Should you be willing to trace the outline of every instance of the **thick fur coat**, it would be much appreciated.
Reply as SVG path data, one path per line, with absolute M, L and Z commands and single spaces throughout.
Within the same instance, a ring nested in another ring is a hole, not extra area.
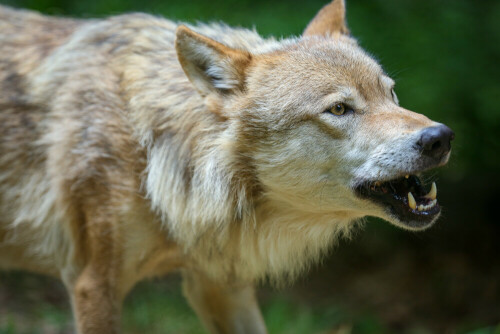
M 361 181 L 384 181 L 446 163 L 449 152 L 431 162 L 412 148 L 423 130 L 438 124 L 398 106 L 392 82 L 376 62 L 359 48 L 345 25 L 343 1 L 335 0 L 318 14 L 301 37 L 282 40 L 262 39 L 256 32 L 219 25 L 186 26 L 146 14 L 128 14 L 100 20 L 76 20 L 45 17 L 33 12 L 0 8 L 0 266 L 9 269 L 24 269 L 60 277 L 70 291 L 79 333 L 111 333 L 118 330 L 120 304 L 127 292 L 141 279 L 180 270 L 184 273 L 186 297 L 212 333 L 263 333 L 265 329 L 250 284 L 265 277 L 280 282 L 292 278 L 319 259 L 340 236 L 349 234 L 361 217 L 375 215 L 412 230 L 429 226 L 436 217 L 423 225 L 414 220 L 407 221 L 354 191 Z M 327 111 L 341 104 L 350 110 L 340 117 Z

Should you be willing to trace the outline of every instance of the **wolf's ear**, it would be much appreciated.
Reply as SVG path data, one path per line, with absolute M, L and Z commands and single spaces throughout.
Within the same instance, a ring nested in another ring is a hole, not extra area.
M 178 26 L 176 33 L 176 38 L 175 45 L 178 58 L 183 69 L 189 79 L 194 85 L 201 95 L 205 96 L 211 93 L 217 93 L 232 92 L 243 89 L 246 70 L 251 60 L 252 56 L 248 52 L 230 48 L 222 44 L 195 32 L 184 26 Z
M 346 23 L 345 14 L 345 4 L 344 0 L 334 0 L 322 8 L 308 25 L 304 31 L 303 36 L 319 35 L 330 36 L 340 35 L 342 34 L 347 35 L 350 33 Z

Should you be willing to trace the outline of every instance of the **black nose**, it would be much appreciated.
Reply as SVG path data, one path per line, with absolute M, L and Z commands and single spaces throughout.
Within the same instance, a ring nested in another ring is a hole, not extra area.
M 417 143 L 421 150 L 423 154 L 433 158 L 440 159 L 451 150 L 451 142 L 454 138 L 454 132 L 448 127 L 442 124 L 441 125 L 432 127 L 425 128 L 421 132 L 420 138 Z

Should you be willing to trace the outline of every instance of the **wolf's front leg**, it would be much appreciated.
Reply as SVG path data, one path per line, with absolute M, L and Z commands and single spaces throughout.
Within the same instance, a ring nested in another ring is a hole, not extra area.
M 122 289 L 123 275 L 121 254 L 123 254 L 122 245 L 119 241 L 119 219 L 111 212 L 112 210 L 103 197 L 95 196 L 88 198 L 83 207 L 85 219 L 81 221 L 79 225 L 74 224 L 79 237 L 75 243 L 75 253 L 74 270 L 69 270 L 70 275 L 62 275 L 67 289 L 70 295 L 78 334 L 116 334 L 120 332 L 120 319 L 121 305 L 126 292 Z M 101 194 L 106 194 L 103 190 Z
M 97 268 L 93 265 L 89 265 L 85 269 L 79 276 L 70 292 L 72 301 L 77 330 L 78 334 L 119 334 L 120 320 L 121 299 L 116 296 L 114 287 L 108 276 L 104 278 Z
M 262 334 L 267 333 L 263 319 L 256 300 L 254 290 L 252 286 L 244 285 L 229 285 L 221 284 L 211 281 L 201 274 L 190 271 L 183 274 L 184 278 L 183 287 L 184 293 L 192 307 L 210 332 L 216 334 Z

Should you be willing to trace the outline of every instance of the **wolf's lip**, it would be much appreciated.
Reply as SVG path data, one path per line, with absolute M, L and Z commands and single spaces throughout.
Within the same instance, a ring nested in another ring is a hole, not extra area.
M 396 216 L 398 220 L 412 227 L 422 227 L 432 222 L 440 211 L 440 207 L 437 201 L 437 186 L 433 182 L 429 191 L 426 191 L 422 185 L 420 179 L 414 175 L 406 175 L 406 176 L 387 181 L 366 181 L 357 186 L 355 190 L 360 197 L 368 199 L 380 204 L 389 209 L 392 215 Z

